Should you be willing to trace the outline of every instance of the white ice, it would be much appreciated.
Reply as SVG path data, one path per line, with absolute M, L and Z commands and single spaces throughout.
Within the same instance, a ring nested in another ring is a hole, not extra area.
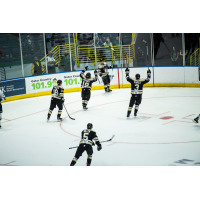
M 94 152 L 91 166 L 167 166 L 171 165 L 188 166 L 200 166 L 200 124 L 193 123 L 192 119 L 196 117 L 200 112 L 200 88 L 144 88 L 143 99 L 138 112 L 138 117 L 133 117 L 133 110 L 131 116 L 128 120 L 126 116 L 131 94 L 129 89 L 115 89 L 110 93 L 106 93 L 102 90 L 91 91 L 91 98 L 89 102 L 87 111 L 82 110 L 81 96 L 80 92 L 72 93 L 65 93 L 65 104 L 70 116 L 76 119 L 74 121 L 68 118 L 64 109 L 62 115 L 64 119 L 61 123 L 56 121 L 57 111 L 57 107 L 53 112 L 50 120 L 47 124 L 46 118 L 50 102 L 50 96 L 46 96 L 20 100 L 9 102 L 3 104 L 2 127 L 0 130 L 0 166 L 69 166 L 75 154 L 76 149 L 69 150 L 69 147 L 77 146 L 79 142 L 82 130 L 86 128 L 87 123 L 93 123 L 93 128 L 97 133 L 100 140 L 108 140 L 114 133 L 115 136 L 112 142 L 102 143 L 102 150 L 97 152 L 97 146 L 93 147 Z M 78 160 L 76 166 L 85 166 L 87 157 L 86 151 Z M 159 119 L 163 117 L 173 117 L 168 119 Z

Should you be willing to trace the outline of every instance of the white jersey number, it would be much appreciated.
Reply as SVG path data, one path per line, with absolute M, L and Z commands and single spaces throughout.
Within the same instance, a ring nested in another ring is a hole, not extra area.
M 88 141 L 89 132 L 84 132 L 83 137 L 84 144 L 85 143 L 89 142 Z
M 83 86 L 87 87 L 88 85 L 89 87 L 89 82 L 85 81 L 83 81 Z
M 135 84 L 134 94 L 138 94 L 139 84 Z

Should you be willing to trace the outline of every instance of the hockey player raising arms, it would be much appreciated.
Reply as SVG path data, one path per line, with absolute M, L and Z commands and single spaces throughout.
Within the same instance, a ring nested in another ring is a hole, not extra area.
M 2 109 L 1 101 L 7 100 L 6 99 L 4 94 L 0 89 L 0 129 L 1 127 L 1 122 L 3 110 Z
M 149 82 L 151 77 L 151 72 L 149 69 L 147 72 L 147 79 L 140 79 L 140 74 L 136 74 L 134 78 L 129 77 L 129 70 L 127 67 L 125 71 L 126 73 L 126 77 L 127 81 L 131 83 L 131 92 L 132 96 L 130 100 L 129 106 L 127 114 L 127 117 L 129 117 L 131 113 L 133 106 L 135 103 L 134 116 L 137 116 L 138 109 L 140 104 L 141 104 L 143 91 L 143 85 Z
M 93 125 L 90 123 L 87 124 L 87 129 L 83 130 L 81 134 L 81 140 L 79 144 L 78 148 L 75 154 L 75 156 L 72 161 L 70 165 L 70 166 L 74 166 L 79 158 L 82 154 L 85 150 L 86 151 L 88 155 L 87 160 L 87 166 L 90 166 L 92 159 L 93 150 L 92 145 L 94 144 L 92 140 L 94 140 L 97 146 L 98 146 L 97 149 L 99 152 L 102 148 L 102 147 L 99 141 L 95 131 L 93 129 L 92 131 Z
M 110 78 L 108 74 L 108 69 L 112 69 L 114 67 L 112 66 L 108 67 L 108 66 L 104 61 L 102 58 L 100 61 L 100 65 L 98 67 L 98 72 L 100 77 L 101 75 L 104 85 L 105 90 L 106 92 L 110 92 L 113 90 L 110 90 Z
M 82 79 L 82 85 L 81 83 L 82 90 L 81 95 L 82 99 L 82 103 L 83 109 L 88 109 L 87 106 L 89 100 L 91 95 L 91 94 L 90 90 L 91 92 L 92 83 L 97 81 L 98 73 L 95 69 L 95 72 L 94 70 L 95 78 L 91 78 L 91 74 L 89 72 L 85 75 L 84 76 L 84 72 L 88 70 L 88 66 L 86 66 L 84 70 L 83 69 L 81 73 L 80 72 L 80 76 Z
M 54 86 L 52 90 L 52 96 L 50 106 L 47 117 L 47 121 L 49 121 L 51 115 L 53 110 L 56 106 L 57 104 L 59 111 L 58 109 L 57 119 L 58 121 L 62 121 L 62 117 L 61 119 L 60 117 L 62 113 L 63 107 L 64 100 L 65 102 L 64 95 L 64 88 L 62 86 L 62 80 L 58 80 L 57 82 L 57 86 Z

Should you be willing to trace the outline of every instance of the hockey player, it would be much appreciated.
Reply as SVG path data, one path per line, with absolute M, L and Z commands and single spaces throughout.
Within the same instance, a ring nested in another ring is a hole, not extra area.
M 86 151 L 88 155 L 87 160 L 86 166 L 90 166 L 92 159 L 93 150 L 92 145 L 94 145 L 94 142 L 91 140 L 94 140 L 97 146 L 97 150 L 99 151 L 103 148 L 102 147 L 99 141 L 95 131 L 93 129 L 92 131 L 93 125 L 90 123 L 87 124 L 87 129 L 83 130 L 81 134 L 81 140 L 79 144 L 78 148 L 75 154 L 75 156 L 72 161 L 70 165 L 70 166 L 74 166 L 79 158 L 85 150 Z
M 3 110 L 2 109 L 1 101 L 7 100 L 6 99 L 4 94 L 0 89 L 0 129 L 1 127 L 1 122 Z
M 88 70 L 88 66 L 86 66 L 84 70 L 83 69 L 81 73 L 80 74 L 81 79 L 82 77 L 82 81 L 81 85 L 82 89 L 81 95 L 82 99 L 82 105 L 84 110 L 88 109 L 87 106 L 89 99 L 90 99 L 92 83 L 97 81 L 98 73 L 95 69 L 95 72 L 94 70 L 95 78 L 91 78 L 91 74 L 89 72 L 85 75 L 84 76 L 84 72 Z
M 103 59 L 100 60 L 100 65 L 98 67 L 98 72 L 100 77 L 101 75 L 104 84 L 105 92 L 111 92 L 112 90 L 110 88 L 110 78 L 108 74 L 108 69 L 113 69 L 113 66 L 110 66 L 110 67 L 105 63 Z
M 126 68 L 125 73 L 126 73 L 126 77 L 127 81 L 131 83 L 131 92 L 132 96 L 130 100 L 129 106 L 127 114 L 127 117 L 130 117 L 131 112 L 134 104 L 135 104 L 134 115 L 135 116 L 137 116 L 138 109 L 140 104 L 141 104 L 142 98 L 143 89 L 143 85 L 149 82 L 151 77 L 151 71 L 149 70 L 147 70 L 147 79 L 140 79 L 140 74 L 137 73 L 134 78 L 129 77 L 129 70 L 130 69 Z
M 62 117 L 61 119 L 60 117 L 62 113 L 63 107 L 64 100 L 65 102 L 64 95 L 64 88 L 62 86 L 62 80 L 58 80 L 57 82 L 57 86 L 54 86 L 52 90 L 52 95 L 51 102 L 47 117 L 47 121 L 49 121 L 51 115 L 53 110 L 56 106 L 56 105 L 58 106 L 58 110 L 57 119 L 58 121 L 62 121 Z
M 195 118 L 193 120 L 194 123 L 199 123 L 200 113 L 199 116 L 198 116 Z

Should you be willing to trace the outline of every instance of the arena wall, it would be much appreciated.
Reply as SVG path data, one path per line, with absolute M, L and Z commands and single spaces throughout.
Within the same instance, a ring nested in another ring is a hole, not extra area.
M 50 95 L 52 87 L 52 82 L 53 78 L 61 79 L 63 82 L 63 86 L 65 90 L 65 93 L 72 92 L 77 92 L 82 90 L 80 86 L 81 82 L 80 75 L 80 71 L 73 71 L 75 72 L 70 72 L 51 74 L 36 76 L 27 77 L 23 78 L 0 81 L 0 89 L 4 91 L 6 98 L 5 102 L 27 98 L 30 98 L 39 96 Z M 200 88 L 200 68 L 187 66 L 185 67 L 182 66 L 178 67 L 153 67 L 155 68 L 150 67 L 152 74 L 151 81 L 147 84 L 144 85 L 144 87 L 196 87 Z M 127 81 L 125 77 L 125 68 L 116 68 L 109 71 L 109 75 L 111 79 L 111 89 L 130 88 L 131 85 Z M 147 77 L 147 67 L 135 67 L 130 69 L 130 76 L 134 77 L 136 73 L 140 73 L 142 79 Z M 98 81 L 93 84 L 92 90 L 100 90 L 104 89 L 103 83 L 101 78 L 99 76 L 100 85 Z M 89 70 L 94 78 L 93 70 Z

